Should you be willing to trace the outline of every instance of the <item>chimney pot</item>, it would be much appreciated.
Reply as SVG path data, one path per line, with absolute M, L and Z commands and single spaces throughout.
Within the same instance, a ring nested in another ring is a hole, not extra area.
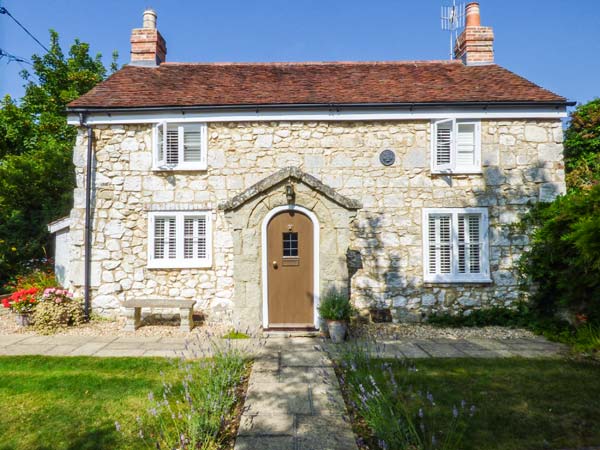
M 143 28 L 146 29 L 156 29 L 157 14 L 156 13 L 153 9 L 146 9 L 143 14 Z
M 477 27 L 481 26 L 480 10 L 480 6 L 478 2 L 472 2 L 466 5 L 466 27 Z

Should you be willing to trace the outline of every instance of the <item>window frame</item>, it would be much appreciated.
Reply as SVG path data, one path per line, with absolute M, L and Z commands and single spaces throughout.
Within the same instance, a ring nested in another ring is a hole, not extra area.
M 157 269 L 170 268 L 174 269 L 197 268 L 208 268 L 212 267 L 212 257 L 213 253 L 212 244 L 212 211 L 153 211 L 148 213 L 148 226 L 147 245 L 148 249 L 147 260 L 147 267 L 151 269 Z M 185 229 L 184 224 L 185 218 L 194 218 L 198 217 L 206 217 L 206 258 L 184 258 L 184 243 Z M 176 229 L 176 257 L 157 259 L 154 256 L 155 244 L 155 219 L 166 217 L 175 217 Z
M 161 121 L 153 126 L 152 167 L 152 171 L 166 171 L 170 170 L 193 171 L 200 171 L 207 170 L 208 127 L 206 122 L 190 122 L 168 121 Z M 188 162 L 184 162 L 184 130 L 185 126 L 199 126 L 201 134 L 200 143 L 200 161 Z M 166 157 L 167 128 L 177 126 L 178 134 L 178 164 L 166 164 Z M 162 128 L 162 139 L 159 140 L 159 133 Z
M 459 119 L 450 117 L 448 118 L 432 120 L 430 129 L 431 137 L 431 155 L 430 162 L 432 174 L 482 174 L 481 151 L 481 120 L 475 119 Z M 474 125 L 475 140 L 474 161 L 474 165 L 457 165 L 457 156 L 458 124 Z M 450 163 L 442 165 L 436 164 L 437 156 L 437 125 L 448 122 L 452 122 L 452 128 L 450 150 Z
M 490 241 L 488 208 L 475 208 L 423 208 L 422 213 L 422 238 L 423 260 L 423 274 L 425 283 L 488 283 L 492 282 L 490 275 L 489 251 Z M 458 256 L 459 252 L 458 227 L 458 217 L 462 214 L 477 214 L 481 216 L 480 221 L 481 256 L 480 261 L 481 273 L 473 274 L 460 274 L 458 271 Z M 433 274 L 429 272 L 429 237 L 428 228 L 430 215 L 450 215 L 451 253 L 451 273 L 447 274 Z

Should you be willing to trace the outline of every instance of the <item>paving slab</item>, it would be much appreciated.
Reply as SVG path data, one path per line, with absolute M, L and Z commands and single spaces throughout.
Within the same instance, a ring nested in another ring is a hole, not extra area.
M 403 356 L 410 359 L 428 358 L 431 356 L 425 351 L 416 345 L 412 343 L 402 343 L 396 347 L 399 353 Z
M 257 437 L 251 436 L 240 436 L 236 439 L 235 450 L 296 450 L 296 443 L 294 437 L 286 436 L 261 436 Z
M 1 336 L 0 337 L 0 347 L 6 346 L 8 345 L 12 345 L 22 341 L 28 336 L 24 335 L 3 335 Z
M 330 450 L 345 449 L 350 450 L 357 449 L 357 447 L 354 435 L 348 423 L 340 416 L 298 416 L 296 434 L 297 435 L 298 449 L 307 450 Z
M 22 345 L 19 343 L 14 345 L 0 348 L 0 355 L 9 355 L 13 356 L 22 355 L 44 355 L 53 348 L 56 346 L 52 345 L 44 345 L 40 344 L 36 345 Z
M 254 389 L 249 389 L 246 398 L 244 409 L 249 414 L 312 414 L 310 398 L 309 386 L 305 384 L 281 384 L 262 384 Z
M 467 341 L 477 345 L 482 348 L 490 350 L 508 350 L 509 347 L 505 344 L 503 340 L 494 339 L 478 338 L 470 338 L 465 341 Z
M 455 347 L 451 344 L 445 343 L 429 343 L 421 342 L 416 345 L 432 357 L 439 358 L 451 358 L 464 357 L 467 355 Z
M 241 419 L 238 434 L 240 436 L 271 436 L 275 435 L 286 436 L 294 436 L 295 430 L 295 419 L 293 415 L 285 414 L 264 414 L 260 415 L 244 414 Z
M 341 416 L 346 414 L 346 409 L 344 401 L 338 386 L 333 387 L 313 387 L 310 392 L 311 396 L 311 404 L 312 414 L 318 416 Z
M 154 342 L 159 342 L 162 338 L 159 336 L 121 336 L 114 339 L 113 343 L 137 343 L 135 344 Z
M 299 367 L 297 366 L 306 367 L 328 367 L 332 366 L 332 363 L 324 352 L 318 351 L 313 349 L 312 351 L 295 352 L 285 351 L 281 353 L 281 365 L 284 367 Z
M 141 356 L 148 357 L 154 357 L 175 358 L 181 355 L 177 351 L 171 350 L 145 350 Z
M 289 366 L 287 367 L 282 367 L 280 372 L 278 381 L 294 383 L 306 383 L 311 385 L 337 381 L 336 375 L 332 367 L 308 367 L 300 369 L 297 367 Z
M 78 347 L 67 355 L 72 356 L 92 356 L 103 348 L 107 346 L 108 343 L 104 342 L 89 342 Z
M 49 356 L 63 356 L 68 355 L 78 348 L 78 346 L 74 345 L 58 345 L 51 348 L 43 354 Z
M 118 349 L 104 348 L 98 351 L 92 356 L 105 357 L 139 357 L 144 355 L 145 350 L 141 349 Z
M 53 341 L 54 336 L 29 336 L 24 339 L 20 341 L 19 340 L 19 344 L 24 345 L 32 345 L 47 344 L 51 344 Z

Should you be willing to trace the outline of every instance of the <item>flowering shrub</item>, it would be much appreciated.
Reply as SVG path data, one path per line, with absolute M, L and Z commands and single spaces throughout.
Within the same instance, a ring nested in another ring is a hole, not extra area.
M 341 355 L 339 369 L 339 381 L 348 403 L 355 422 L 369 441 L 369 448 L 384 450 L 458 450 L 463 448 L 462 441 L 468 427 L 469 419 L 475 414 L 476 408 L 463 400 L 448 411 L 442 411 L 431 392 L 415 389 L 407 376 L 418 369 L 405 360 L 396 360 L 392 362 L 384 359 L 383 346 L 374 342 L 366 345 L 357 344 L 344 350 Z
M 29 289 L 25 289 L 15 292 L 9 297 L 2 300 L 3 307 L 11 309 L 14 312 L 21 314 L 27 314 L 32 312 L 38 302 L 38 296 L 39 288 L 30 288 Z
M 52 287 L 44 290 L 34 311 L 33 318 L 34 326 L 37 331 L 43 334 L 51 334 L 64 327 L 80 325 L 84 320 L 84 313 L 81 301 L 74 299 L 72 294 L 68 290 Z
M 39 289 L 44 289 L 50 287 L 56 286 L 57 282 L 52 267 L 52 263 L 50 260 L 48 263 L 39 267 L 31 269 L 25 273 L 18 275 L 10 280 L 5 287 L 9 292 L 14 292 L 35 287 Z
M 148 400 L 147 415 L 138 417 L 136 426 L 130 430 L 122 429 L 121 424 L 115 421 L 116 430 L 137 437 L 148 449 L 213 450 L 229 447 L 223 442 L 232 437 L 228 435 L 236 414 L 235 406 L 241 401 L 241 387 L 248 374 L 248 362 L 243 352 L 233 347 L 230 342 L 223 344 L 212 340 L 212 355 L 208 358 L 188 360 L 182 358 L 173 362 L 178 365 L 179 381 L 174 383 L 164 381 L 162 393 L 149 393 Z M 195 357 L 200 356 L 192 350 L 201 340 L 185 344 Z

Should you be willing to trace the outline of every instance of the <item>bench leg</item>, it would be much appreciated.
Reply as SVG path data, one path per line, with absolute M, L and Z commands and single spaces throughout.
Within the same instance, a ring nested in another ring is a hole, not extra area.
M 193 320 L 193 312 L 192 308 L 180 308 L 180 330 L 187 332 L 191 331 L 194 325 Z
M 138 307 L 134 308 L 126 308 L 126 324 L 124 328 L 125 331 L 134 331 L 141 326 L 141 308 Z

